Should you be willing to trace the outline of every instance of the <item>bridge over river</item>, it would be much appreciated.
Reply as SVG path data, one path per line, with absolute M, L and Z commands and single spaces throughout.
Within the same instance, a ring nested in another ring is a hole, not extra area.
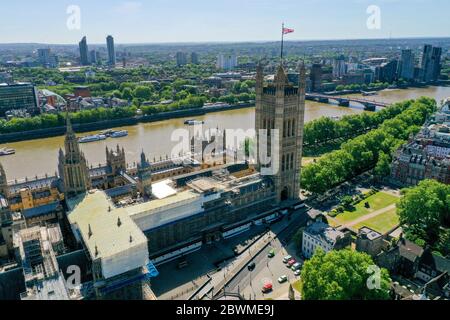
M 370 111 L 374 111 L 378 107 L 384 108 L 389 106 L 391 104 L 388 103 L 377 101 L 354 97 L 334 96 L 321 94 L 311 93 L 306 93 L 306 99 L 312 101 L 323 103 L 330 103 L 330 100 L 337 102 L 339 106 L 349 107 L 351 103 L 357 103 L 363 105 L 365 110 Z

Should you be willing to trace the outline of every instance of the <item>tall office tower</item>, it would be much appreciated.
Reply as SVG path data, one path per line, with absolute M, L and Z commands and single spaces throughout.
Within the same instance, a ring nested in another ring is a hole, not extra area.
M 79 43 L 80 59 L 81 66 L 82 65 L 84 66 L 89 65 L 89 54 L 86 36 L 85 35 Z
M 194 64 L 199 64 L 199 58 L 197 53 L 196 52 L 192 52 L 191 55 L 191 63 Z
M 311 90 L 312 92 L 320 90 L 322 81 L 322 65 L 316 63 L 312 65 L 310 74 L 311 86 Z
M 333 61 L 333 77 L 336 78 L 340 78 L 344 76 L 347 72 L 347 68 L 345 60 L 345 57 L 342 55 Z
M 261 173 L 272 172 L 268 175 L 272 177 L 277 195 L 279 201 L 299 199 L 300 174 L 302 155 L 305 103 L 305 90 L 306 82 L 304 64 L 301 65 L 298 87 L 289 83 L 283 66 L 280 64 L 273 84 L 264 84 L 263 70 L 261 66 L 257 67 L 256 86 L 256 116 L 255 125 L 258 150 L 264 143 L 263 135 L 267 135 L 267 152 L 258 152 L 258 167 Z M 272 138 L 278 135 L 280 143 L 272 143 Z M 271 162 L 267 161 L 265 154 L 271 158 Z
M 38 59 L 38 61 L 42 66 L 50 68 L 56 68 L 58 65 L 58 58 L 56 55 L 52 54 L 50 49 L 48 48 L 37 49 Z
M 90 64 L 94 64 L 93 65 L 97 64 L 99 60 L 98 57 L 98 52 L 96 50 L 92 50 L 89 52 L 89 56 Z
M 220 54 L 217 59 L 217 67 L 218 69 L 229 70 L 233 69 L 238 66 L 238 61 L 237 56 L 233 54 L 229 54 L 225 55 L 224 54 Z
M 431 75 L 431 64 L 432 46 L 430 45 L 425 45 L 423 51 L 421 61 L 421 73 L 420 80 L 426 82 L 430 81 Z
M 108 64 L 112 66 L 115 66 L 116 62 L 116 57 L 115 50 L 114 39 L 110 34 L 106 39 L 107 43 L 108 59 Z
M 184 52 L 177 52 L 176 55 L 176 60 L 177 66 L 182 66 L 187 64 L 187 54 Z
M 413 80 L 414 78 L 414 72 L 415 62 L 414 55 L 411 49 L 404 49 L 406 50 L 402 50 L 401 58 L 399 62 L 398 69 L 398 76 L 400 79 L 409 80 Z
M 65 138 L 65 153 L 60 148 L 59 155 L 59 169 L 60 177 L 62 177 L 66 198 L 87 192 L 91 188 L 91 184 L 87 162 L 83 153 L 80 149 L 78 141 L 71 124 L 69 115 L 67 112 L 67 130 Z
M 442 48 L 438 47 L 434 47 L 432 51 L 431 61 L 432 61 L 431 81 L 438 81 L 440 76 L 441 72 L 442 65 L 441 64 Z

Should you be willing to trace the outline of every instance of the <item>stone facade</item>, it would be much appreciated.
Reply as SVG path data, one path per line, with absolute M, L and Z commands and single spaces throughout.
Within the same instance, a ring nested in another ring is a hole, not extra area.
M 295 87 L 289 84 L 286 74 L 282 65 L 280 65 L 277 72 L 273 85 L 264 85 L 263 80 L 263 71 L 261 66 L 258 67 L 256 79 L 256 132 L 258 149 L 260 149 L 264 140 L 262 136 L 263 130 L 267 130 L 267 156 L 272 158 L 271 164 L 273 169 L 272 174 L 278 201 L 297 199 L 299 198 L 300 181 L 300 173 L 302 154 L 305 102 L 305 69 L 303 64 L 300 68 L 299 86 Z M 258 152 L 258 166 L 261 172 L 267 167 L 265 157 Z M 271 148 L 271 140 L 278 136 L 279 140 L 279 144 L 275 142 Z

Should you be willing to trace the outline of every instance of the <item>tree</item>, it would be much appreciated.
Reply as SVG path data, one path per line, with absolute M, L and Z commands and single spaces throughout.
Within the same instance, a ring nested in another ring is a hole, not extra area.
M 133 94 L 134 97 L 145 101 L 150 99 L 152 95 L 152 91 L 150 87 L 146 86 L 139 86 L 135 88 Z
M 450 228 L 450 201 L 449 203 L 450 186 L 438 182 L 434 180 L 425 180 L 420 182 L 417 186 L 402 190 L 403 195 L 397 207 L 397 211 L 401 222 L 405 230 L 407 237 L 416 242 L 422 240 L 431 245 L 433 245 L 445 236 L 445 228 Z M 445 227 L 443 231 L 441 227 Z
M 390 166 L 391 160 L 390 156 L 383 152 L 381 152 L 377 163 L 375 167 L 374 172 L 377 177 L 382 178 L 388 176 L 390 173 Z
M 303 284 L 302 289 L 302 298 L 305 300 L 384 300 L 389 299 L 389 293 L 391 280 L 387 269 L 380 269 L 379 288 L 369 288 L 371 283 L 371 277 L 375 276 L 373 272 L 370 272 L 375 265 L 371 257 L 365 253 L 356 252 L 348 249 L 337 251 L 331 251 L 326 254 L 323 250 L 318 249 L 310 260 L 305 262 L 301 275 Z

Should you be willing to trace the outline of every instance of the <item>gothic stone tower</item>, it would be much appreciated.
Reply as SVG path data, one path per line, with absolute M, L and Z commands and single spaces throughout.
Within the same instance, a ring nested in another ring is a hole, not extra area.
M 115 151 L 111 149 L 110 151 L 107 146 L 106 149 L 106 156 L 107 164 L 111 169 L 114 176 L 119 175 L 121 172 L 126 170 L 126 165 L 125 152 L 123 147 L 121 150 L 118 144 L 117 147 Z
M 286 74 L 282 65 L 279 65 L 273 84 L 268 85 L 264 84 L 263 71 L 261 64 L 258 67 L 256 81 L 256 131 L 258 148 L 260 148 L 260 129 L 267 129 L 267 156 L 271 157 L 273 162 L 274 156 L 278 155 L 278 169 L 273 172 L 272 177 L 277 195 L 279 201 L 294 200 L 299 198 L 303 137 L 305 104 L 305 68 L 303 64 L 300 67 L 300 74 L 298 87 L 289 84 Z M 275 135 L 274 129 L 278 129 L 279 144 L 271 147 L 271 137 Z M 261 162 L 260 155 L 258 153 L 258 166 L 260 170 L 266 166 Z
M 152 169 L 150 164 L 146 157 L 144 151 L 142 151 L 141 156 L 141 160 L 140 162 L 137 166 L 138 188 L 138 189 L 142 196 L 149 197 L 151 197 L 152 193 Z
M 67 130 L 65 138 L 65 150 L 64 154 L 60 149 L 59 162 L 60 174 L 63 180 L 66 197 L 70 197 L 79 194 L 84 193 L 91 188 L 91 184 L 87 162 L 84 155 L 80 150 L 78 141 L 74 132 L 73 131 L 69 115 L 67 113 Z

